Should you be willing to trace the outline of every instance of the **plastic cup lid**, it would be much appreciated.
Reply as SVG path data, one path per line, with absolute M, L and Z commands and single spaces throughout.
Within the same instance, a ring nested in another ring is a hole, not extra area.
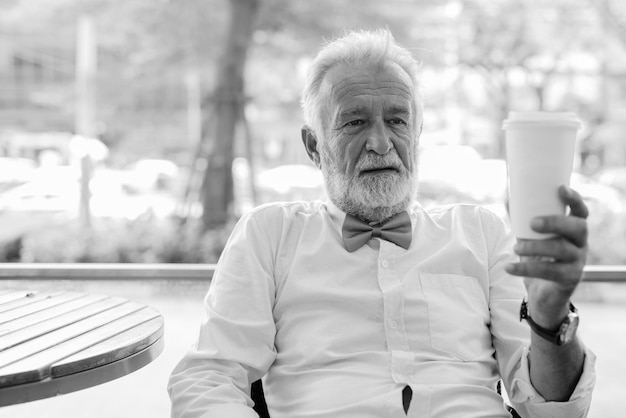
M 513 124 L 542 124 L 547 123 L 561 125 L 565 125 L 579 128 L 581 127 L 581 123 L 577 116 L 574 112 L 556 112 L 534 111 L 521 112 L 519 111 L 510 111 L 508 117 L 503 123 L 503 128 L 505 129 Z

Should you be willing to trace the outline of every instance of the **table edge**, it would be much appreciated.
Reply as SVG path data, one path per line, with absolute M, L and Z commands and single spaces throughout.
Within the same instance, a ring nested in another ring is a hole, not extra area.
M 78 391 L 99 385 L 122 377 L 142 368 L 152 362 L 162 353 L 164 346 L 164 334 L 160 338 L 149 346 L 127 357 L 99 367 L 68 375 L 55 378 L 48 378 L 42 381 L 13 386 L 0 389 L 0 407 L 38 400 Z

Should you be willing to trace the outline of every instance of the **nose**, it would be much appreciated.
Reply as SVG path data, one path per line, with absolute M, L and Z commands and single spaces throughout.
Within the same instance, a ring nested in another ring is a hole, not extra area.
M 388 135 L 385 125 L 383 121 L 379 121 L 374 123 L 368 133 L 366 144 L 366 151 L 372 151 L 380 155 L 385 155 L 390 151 L 392 147 L 392 143 Z

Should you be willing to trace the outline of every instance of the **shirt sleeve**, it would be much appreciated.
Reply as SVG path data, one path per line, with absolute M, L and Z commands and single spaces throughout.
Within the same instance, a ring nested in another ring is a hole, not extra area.
M 524 417 L 554 417 L 583 418 L 587 416 L 590 406 L 592 392 L 595 384 L 595 362 L 596 358 L 593 352 L 585 347 L 585 357 L 582 375 L 576 387 L 569 400 L 564 402 L 548 402 L 535 390 L 530 381 L 528 354 L 528 349 L 525 348 L 521 360 L 520 368 L 513 378 L 510 391 L 510 399 L 516 410 Z
M 490 214 L 482 215 L 488 218 L 483 220 L 490 255 L 489 260 L 490 289 L 489 304 L 491 315 L 491 333 L 501 376 L 511 404 L 521 416 L 531 418 L 554 417 L 582 418 L 586 416 L 590 406 L 595 380 L 595 355 L 585 347 L 585 361 L 583 371 L 576 388 L 569 400 L 564 402 L 547 402 L 534 388 L 531 383 L 528 357 L 530 342 L 530 328 L 519 320 L 519 307 L 526 293 L 522 278 L 510 275 L 504 270 L 505 265 L 517 259 L 512 250 L 515 240 L 508 227 L 500 218 Z
M 253 216 L 259 212 L 253 212 L 241 219 L 235 227 L 221 256 L 205 300 L 206 321 L 202 324 L 197 343 L 176 366 L 169 379 L 168 390 L 172 405 L 172 418 L 211 417 L 246 418 L 258 416 L 252 408 L 253 403 L 250 397 L 250 384 L 265 374 L 275 358 L 274 336 L 276 332 L 272 314 L 275 293 L 273 276 L 274 262 L 272 237 L 265 232 L 281 226 L 268 224 L 268 220 L 259 221 Z M 259 225 L 264 225 L 264 232 Z

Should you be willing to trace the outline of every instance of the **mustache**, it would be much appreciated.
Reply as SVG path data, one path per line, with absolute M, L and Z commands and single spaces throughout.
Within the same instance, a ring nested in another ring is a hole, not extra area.
M 357 162 L 356 167 L 357 171 L 370 170 L 384 168 L 393 168 L 399 171 L 403 170 L 404 168 L 402 161 L 397 151 L 393 150 L 387 154 L 381 155 L 373 153 L 364 153 Z

